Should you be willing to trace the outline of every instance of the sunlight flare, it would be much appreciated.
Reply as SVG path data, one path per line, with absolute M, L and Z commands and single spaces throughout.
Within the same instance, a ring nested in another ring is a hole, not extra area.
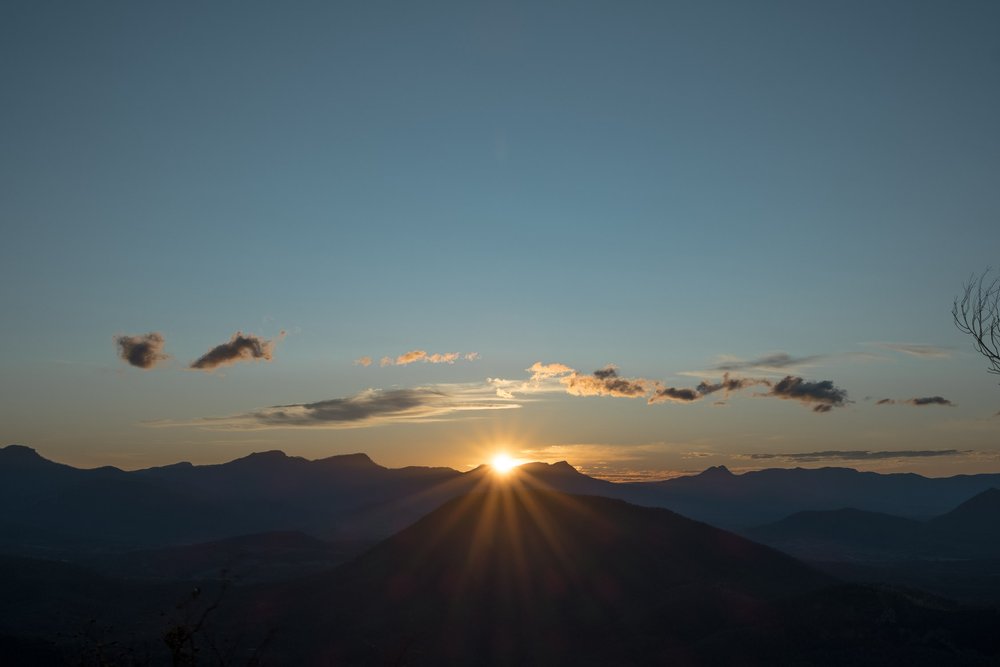
M 491 463 L 492 468 L 497 472 L 501 474 L 507 474 L 520 462 L 505 453 L 498 453 L 492 458 Z

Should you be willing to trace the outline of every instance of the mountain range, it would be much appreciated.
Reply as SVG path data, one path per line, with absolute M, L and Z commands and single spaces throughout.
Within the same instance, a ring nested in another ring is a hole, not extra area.
M 309 461 L 277 451 L 257 453 L 223 464 L 197 466 L 185 463 L 133 471 L 110 467 L 79 469 L 45 459 L 28 447 L 12 445 L 0 449 L 0 551 L 20 555 L 57 556 L 128 551 L 213 541 L 257 533 L 295 531 L 337 543 L 378 540 L 393 534 L 447 501 L 475 489 L 492 472 L 487 465 L 463 473 L 449 468 L 409 467 L 390 470 L 361 453 Z M 1000 474 L 963 475 L 946 478 L 929 478 L 911 474 L 879 474 L 842 468 L 774 469 L 735 474 L 722 467 L 712 467 L 699 474 L 657 482 L 614 483 L 583 475 L 565 461 L 553 464 L 529 463 L 515 470 L 527 484 L 565 492 L 616 498 L 640 505 L 665 508 L 729 530 L 745 530 L 801 512 L 852 508 L 920 520 L 945 513 L 975 495 L 1000 484 Z

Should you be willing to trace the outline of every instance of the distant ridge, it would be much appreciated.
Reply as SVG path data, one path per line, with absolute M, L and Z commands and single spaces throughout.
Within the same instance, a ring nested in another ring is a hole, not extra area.
M 326 540 L 371 540 L 386 537 L 453 498 L 466 493 L 496 473 L 488 464 L 466 472 L 440 467 L 385 468 L 361 452 L 310 460 L 275 450 L 253 453 L 223 464 L 195 465 L 187 462 L 132 471 L 110 467 L 83 469 L 49 461 L 27 446 L 13 445 L 0 448 L 0 547 L 19 554 L 70 554 L 85 544 L 97 551 L 155 547 L 212 541 L 240 535 L 281 531 L 298 531 Z M 735 474 L 723 466 L 714 466 L 698 474 L 655 482 L 617 483 L 584 475 L 567 461 L 527 463 L 509 473 L 528 487 L 620 499 L 636 504 L 664 508 L 720 527 L 739 530 L 779 520 L 799 511 L 824 511 L 848 507 L 912 518 L 942 515 L 978 493 L 1000 485 L 1000 474 L 929 478 L 913 475 L 885 475 L 842 468 L 802 469 L 771 469 Z
M 923 521 L 849 508 L 839 510 L 798 512 L 782 520 L 746 531 L 748 536 L 803 558 L 828 561 L 906 559 L 949 559 L 1000 558 L 1000 537 L 996 528 L 1000 523 L 1000 489 L 990 488 L 963 502 L 953 509 L 929 520 Z

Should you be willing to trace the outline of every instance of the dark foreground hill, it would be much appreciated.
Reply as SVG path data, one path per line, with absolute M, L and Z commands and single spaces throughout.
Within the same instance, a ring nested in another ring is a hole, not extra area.
M 838 586 L 832 579 L 774 550 L 662 509 L 637 507 L 621 501 L 499 484 L 454 500 L 332 573 L 291 585 L 256 589 L 240 602 L 256 619 L 256 632 L 275 631 L 267 650 L 281 662 L 308 664 L 789 664 L 875 664 L 901 650 L 911 664 L 986 664 L 997 652 L 987 629 L 1000 618 L 991 612 L 961 612 L 944 603 L 873 588 Z M 835 663 L 825 663 L 825 650 L 839 657 Z
M 570 495 L 483 476 L 476 491 L 453 500 L 346 564 L 299 580 L 222 588 L 212 581 L 189 584 L 108 577 L 73 564 L 6 558 L 0 608 L 0 663 L 5 664 L 452 664 L 747 664 L 969 664 L 995 664 L 1000 655 L 994 630 L 1000 622 L 997 612 L 967 610 L 927 596 L 866 586 L 845 586 L 780 552 L 663 509 L 638 507 L 613 499 Z M 252 538 L 254 548 L 296 553 L 324 548 L 299 534 Z M 194 553 L 231 548 L 228 543 L 200 547 Z

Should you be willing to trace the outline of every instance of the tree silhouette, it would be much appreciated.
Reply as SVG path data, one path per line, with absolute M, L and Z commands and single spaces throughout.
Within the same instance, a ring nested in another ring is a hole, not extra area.
M 989 280 L 990 268 L 978 276 L 973 275 L 963 287 L 963 295 L 954 300 L 952 312 L 955 323 L 959 330 L 973 337 L 975 347 L 989 362 L 988 372 L 1000 375 L 1000 277 Z

